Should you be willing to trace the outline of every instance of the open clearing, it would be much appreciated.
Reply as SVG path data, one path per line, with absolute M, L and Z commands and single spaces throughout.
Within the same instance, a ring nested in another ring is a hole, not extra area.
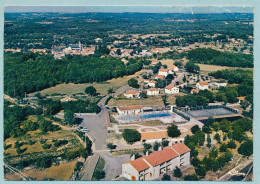
M 250 70 L 254 70 L 251 68 L 246 68 L 234 67 L 222 66 L 212 65 L 204 64 L 200 64 L 196 63 L 200 68 L 201 71 L 206 71 L 211 72 L 219 70 L 232 69 L 237 69 Z
M 24 171 L 24 174 L 31 177 L 31 178 L 35 178 L 37 180 L 42 180 L 47 178 L 55 180 L 70 180 L 70 178 L 73 172 L 73 170 L 77 161 L 76 160 L 69 162 L 61 164 L 60 164 L 57 166 L 51 166 L 51 167 L 44 170 L 28 170 Z M 17 174 L 13 174 L 11 175 L 7 175 L 6 174 L 5 179 L 10 180 L 19 180 L 20 178 Z
M 114 91 L 115 90 L 122 86 L 126 84 L 129 79 L 140 75 L 143 71 L 142 70 L 140 71 L 135 73 L 135 74 L 127 76 L 125 76 L 121 78 L 112 79 L 102 83 L 90 83 L 76 84 L 70 83 L 64 84 L 66 83 L 56 85 L 56 86 L 44 89 L 44 90 L 28 94 L 28 96 L 32 96 L 37 93 L 39 92 L 40 93 L 43 95 L 49 95 L 57 93 L 63 94 L 70 95 L 78 93 L 84 93 L 86 87 L 90 86 L 94 86 L 96 89 L 98 94 L 99 93 L 102 95 L 106 95 L 109 88 L 113 87 Z
M 129 106 L 136 105 L 149 106 L 153 106 L 164 107 L 163 101 L 162 100 L 161 95 L 157 95 L 159 96 L 150 96 L 146 99 L 136 99 L 118 98 L 120 99 L 112 98 L 113 99 L 109 100 L 108 105 L 111 106 Z M 180 93 L 176 95 L 168 95 L 167 98 L 167 103 L 170 104 L 175 104 L 176 96 L 183 96 L 184 94 L 185 93 Z

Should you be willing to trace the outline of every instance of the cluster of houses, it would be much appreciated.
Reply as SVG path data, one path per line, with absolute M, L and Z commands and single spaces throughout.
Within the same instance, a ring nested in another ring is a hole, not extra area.
M 159 150 L 148 154 L 148 152 L 143 156 L 139 158 L 135 159 L 135 158 L 134 154 L 131 158 L 131 160 L 122 164 L 122 175 L 126 178 L 130 180 L 153 180 L 160 177 L 163 174 L 170 170 L 174 170 L 176 167 L 181 168 L 187 167 L 190 166 L 190 149 L 183 143 L 177 143 L 172 145 L 172 141 L 171 143 L 170 141 L 169 146 L 163 148 L 163 150 L 160 146 Z

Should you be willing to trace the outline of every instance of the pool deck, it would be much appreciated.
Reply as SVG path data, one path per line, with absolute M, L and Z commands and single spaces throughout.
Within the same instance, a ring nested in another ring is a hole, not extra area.
M 176 122 L 187 121 L 180 116 L 175 113 L 165 110 L 163 111 L 156 111 L 145 113 L 135 114 L 127 116 L 130 117 L 134 117 L 137 119 L 133 119 L 129 118 L 129 120 L 125 119 L 122 118 L 124 117 L 128 117 L 125 115 L 114 115 L 114 118 L 120 123 L 128 123 L 135 122 L 137 123 L 142 121 L 146 121 L 157 120 L 162 121 L 162 122 L 167 124 L 168 123 Z M 143 118 L 143 119 L 138 116 L 141 115 L 158 114 L 162 114 L 160 113 L 167 113 L 171 115 L 169 116 L 156 117 L 150 118 Z

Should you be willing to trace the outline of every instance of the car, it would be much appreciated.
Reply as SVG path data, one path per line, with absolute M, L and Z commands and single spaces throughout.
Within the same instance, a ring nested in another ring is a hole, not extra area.
M 86 132 L 84 133 L 91 131 L 89 129 L 85 128 L 84 128 L 79 131 L 84 132 Z
M 81 126 L 77 129 L 80 130 L 84 128 L 84 127 Z

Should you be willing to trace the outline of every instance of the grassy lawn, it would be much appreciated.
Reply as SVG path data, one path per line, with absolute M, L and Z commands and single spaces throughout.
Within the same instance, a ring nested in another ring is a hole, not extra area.
M 97 163 L 96 167 L 94 171 L 92 180 L 100 180 L 94 176 L 98 173 L 96 172 L 100 172 L 103 171 L 105 164 L 105 160 L 101 157 L 100 157 Z
M 133 149 L 129 150 L 125 150 L 113 151 L 111 153 L 112 156 L 124 155 L 129 154 L 133 154 L 131 153 L 135 154 L 138 153 L 143 154 L 143 150 L 145 149 Z M 130 156 L 129 159 L 130 161 Z
M 97 92 L 103 95 L 107 94 L 107 90 L 112 87 L 115 90 L 122 86 L 126 84 L 129 79 L 140 75 L 142 72 L 143 71 L 139 71 L 134 74 L 129 76 L 125 76 L 121 78 L 112 79 L 105 82 L 99 83 L 93 83 L 75 84 L 71 83 L 65 84 L 65 83 L 57 85 L 56 86 L 45 89 L 44 90 L 33 93 L 28 94 L 28 96 L 32 96 L 37 93 L 39 92 L 43 95 L 50 95 L 56 93 L 70 95 L 78 93 L 84 93 L 86 87 L 93 85 L 96 88 Z
M 150 121 L 144 121 L 139 123 L 140 125 L 147 126 L 152 126 L 165 125 L 165 124 L 158 120 L 152 120 Z
M 130 106 L 134 105 L 151 106 L 155 106 L 164 107 L 164 106 L 161 95 L 157 95 L 159 96 L 150 96 L 146 99 L 135 99 L 121 98 L 115 99 L 117 98 L 112 98 L 108 103 L 109 106 Z M 180 93 L 176 95 L 168 95 L 167 99 L 167 103 L 170 104 L 175 104 L 176 96 L 181 96 L 185 95 L 184 93 Z
M 32 169 L 34 170 L 28 170 L 24 171 L 24 174 L 31 177 L 36 179 L 37 180 L 42 180 L 46 178 L 57 180 L 70 180 L 70 178 L 73 172 L 73 170 L 77 161 L 75 159 L 74 161 L 63 163 L 56 166 L 51 166 L 51 167 L 44 170 Z M 20 179 L 18 175 L 17 174 L 13 174 L 11 175 L 7 175 L 6 174 L 5 179 L 10 180 L 18 180 Z
M 206 71 L 211 72 L 219 70 L 232 69 L 239 69 L 237 68 L 241 69 L 248 70 L 254 70 L 251 68 L 244 68 L 236 67 L 220 66 L 216 65 L 200 64 L 196 63 L 200 68 L 201 71 Z

